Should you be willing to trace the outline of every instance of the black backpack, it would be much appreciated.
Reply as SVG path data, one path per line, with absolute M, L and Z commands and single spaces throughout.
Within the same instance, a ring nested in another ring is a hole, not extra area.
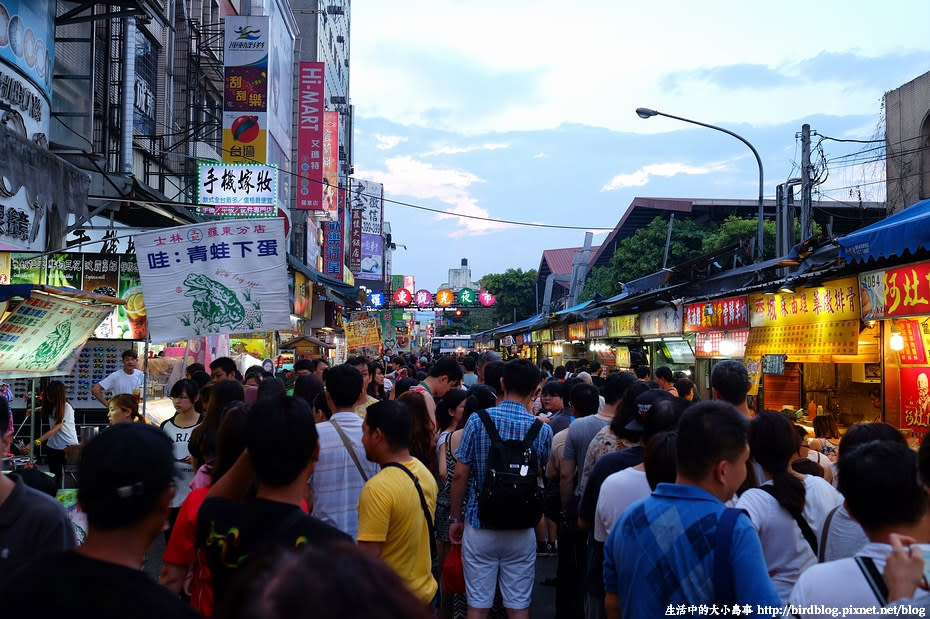
M 531 528 L 536 525 L 543 512 L 543 492 L 537 481 L 539 466 L 537 453 L 533 446 L 542 426 L 542 422 L 536 419 L 523 440 L 513 440 L 503 441 L 489 415 L 484 409 L 476 413 L 482 421 L 491 440 L 484 486 L 478 495 L 478 517 L 483 528 L 512 530 Z

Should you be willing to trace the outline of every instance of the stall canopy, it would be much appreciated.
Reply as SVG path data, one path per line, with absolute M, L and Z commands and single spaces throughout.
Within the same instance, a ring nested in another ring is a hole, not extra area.
M 288 263 L 291 267 L 304 275 L 314 283 L 324 288 L 327 298 L 335 302 L 349 306 L 353 305 L 358 298 L 359 289 L 343 281 L 332 278 L 301 262 L 297 257 L 292 254 L 288 254 Z
M 882 220 L 836 240 L 840 246 L 840 256 L 848 261 L 861 262 L 894 256 L 901 256 L 906 252 L 914 253 L 921 249 L 926 249 L 930 240 L 930 198 L 919 202 Z

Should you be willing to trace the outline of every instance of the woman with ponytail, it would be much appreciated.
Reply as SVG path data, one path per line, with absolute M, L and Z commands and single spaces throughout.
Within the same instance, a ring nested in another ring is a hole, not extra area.
M 777 412 L 763 411 L 750 421 L 749 441 L 751 456 L 762 469 L 761 487 L 749 489 L 740 496 L 736 506 L 747 511 L 759 536 L 769 574 L 778 593 L 783 600 L 787 600 L 798 578 L 803 571 L 817 562 L 817 535 L 830 511 L 844 500 L 842 496 L 824 479 L 816 476 L 799 474 L 789 466 L 800 445 L 800 437 L 788 420 Z

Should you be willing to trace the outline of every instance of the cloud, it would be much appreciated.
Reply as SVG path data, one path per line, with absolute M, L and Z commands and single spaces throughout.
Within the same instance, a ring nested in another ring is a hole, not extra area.
M 386 171 L 360 170 L 357 175 L 384 184 L 386 193 L 396 196 L 411 196 L 418 206 L 435 206 L 422 203 L 427 200 L 436 200 L 449 206 L 444 213 L 432 215 L 437 220 L 455 219 L 455 226 L 449 226 L 447 235 L 454 238 L 466 235 L 479 235 L 511 227 L 507 224 L 458 217 L 454 214 L 489 218 L 489 212 L 478 205 L 478 201 L 468 189 L 474 185 L 486 181 L 467 171 L 453 168 L 439 167 L 408 156 L 385 159 Z
M 402 142 L 406 142 L 407 138 L 399 136 L 395 136 L 376 134 L 374 138 L 378 141 L 376 147 L 380 150 L 388 150 L 393 148 Z
M 541 152 L 534 155 L 533 154 L 533 159 L 541 159 L 546 158 L 549 156 L 545 153 Z
M 691 175 L 704 175 L 725 170 L 727 166 L 723 163 L 714 163 L 704 166 L 695 166 L 679 163 L 663 163 L 647 165 L 632 173 L 615 175 L 601 190 L 602 192 L 644 186 L 649 183 L 652 177 L 672 177 L 680 174 Z
M 486 143 L 484 144 L 460 147 L 448 146 L 443 146 L 431 151 L 422 154 L 423 157 L 427 157 L 441 155 L 461 154 L 481 150 L 495 150 L 508 148 L 510 144 L 500 143 Z

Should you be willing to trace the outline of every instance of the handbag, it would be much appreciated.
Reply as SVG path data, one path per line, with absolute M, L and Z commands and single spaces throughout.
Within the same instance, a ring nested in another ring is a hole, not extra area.
M 441 580 L 442 590 L 448 592 L 458 594 L 462 594 L 466 593 L 461 551 L 461 544 L 453 544 L 446 556 L 442 567 Z

